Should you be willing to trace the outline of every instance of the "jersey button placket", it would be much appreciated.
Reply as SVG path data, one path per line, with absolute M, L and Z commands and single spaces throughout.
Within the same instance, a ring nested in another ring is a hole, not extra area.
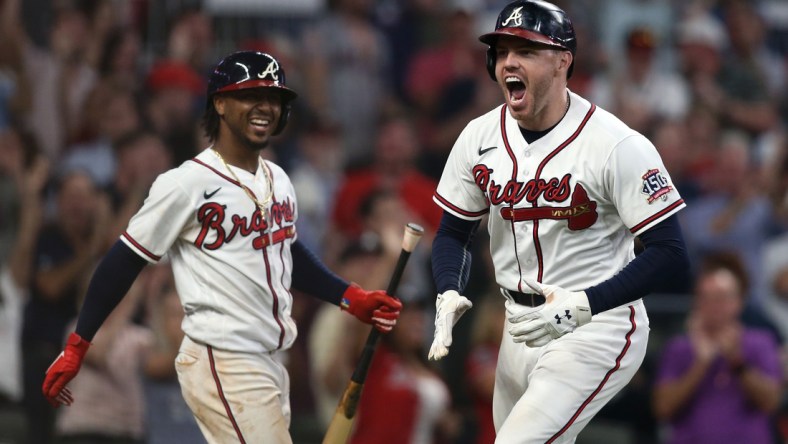
M 538 167 L 531 158 L 532 156 L 532 149 L 530 146 L 524 150 L 521 175 L 521 181 L 524 185 L 534 178 L 532 175 Z M 529 242 L 533 242 L 532 238 L 534 225 L 537 221 L 529 221 L 522 225 L 522 229 L 519 234 L 524 237 L 523 241 L 526 246 Z M 528 274 L 537 272 L 534 268 L 534 258 L 535 250 L 531 249 L 531 254 L 527 254 L 524 261 L 525 269 L 522 273 Z M 525 198 L 522 203 L 527 207 L 534 207 L 533 203 L 529 202 Z
M 518 175 L 522 178 L 520 180 L 524 185 L 530 179 L 530 175 L 532 171 L 532 163 L 528 160 L 523 160 L 521 163 L 521 169 Z M 523 155 L 526 159 L 531 156 L 531 148 L 526 148 Z

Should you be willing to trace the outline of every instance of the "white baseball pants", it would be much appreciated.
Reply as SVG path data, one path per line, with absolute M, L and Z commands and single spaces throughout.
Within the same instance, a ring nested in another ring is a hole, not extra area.
M 182 393 L 208 443 L 212 444 L 243 443 L 293 443 L 289 434 L 290 414 L 289 391 L 289 377 L 284 366 L 269 354 L 252 354 L 219 350 L 196 342 L 185 336 L 175 361 L 175 365 Z
M 499 355 L 493 401 L 493 416 L 497 433 L 496 444 L 573 443 L 580 432 L 608 401 L 630 381 L 642 363 L 645 356 L 649 332 L 648 319 L 642 299 L 594 316 L 590 323 L 542 347 L 531 348 L 522 343 L 514 343 L 508 332 L 509 324 L 507 320 L 505 327 Z

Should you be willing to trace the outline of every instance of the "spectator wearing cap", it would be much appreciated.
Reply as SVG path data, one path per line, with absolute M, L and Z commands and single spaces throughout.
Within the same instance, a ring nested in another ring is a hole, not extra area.
M 173 152 L 174 164 L 179 164 L 195 155 L 195 145 L 198 124 L 204 102 L 203 98 L 205 87 L 203 79 L 191 66 L 181 62 L 170 60 L 163 60 L 154 65 L 144 81 L 148 99 L 144 109 L 145 116 L 152 129 L 160 134 L 167 145 Z
M 718 20 L 706 12 L 694 12 L 683 19 L 676 25 L 676 42 L 680 60 L 680 67 L 684 75 L 690 78 L 702 74 L 713 74 L 718 70 L 721 63 L 723 53 L 727 47 L 728 42 L 727 37 L 722 26 Z
M 649 27 L 637 26 L 629 30 L 625 35 L 626 63 L 618 71 L 600 81 L 595 82 L 592 92 L 593 101 L 601 106 L 611 110 L 618 115 L 631 127 L 643 133 L 650 131 L 658 120 L 678 120 L 685 117 L 689 109 L 690 99 L 688 86 L 684 80 L 672 71 L 663 68 L 656 63 L 656 54 L 659 48 L 657 37 Z

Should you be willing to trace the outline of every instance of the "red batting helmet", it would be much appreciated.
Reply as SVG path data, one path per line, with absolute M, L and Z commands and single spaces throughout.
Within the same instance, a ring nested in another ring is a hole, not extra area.
M 576 50 L 576 39 L 574 29 L 570 19 L 564 11 L 555 5 L 546 1 L 530 0 L 516 0 L 506 5 L 498 16 L 494 31 L 480 36 L 479 40 L 489 46 L 487 53 L 487 69 L 491 78 L 495 80 L 495 68 L 496 60 L 495 45 L 499 36 L 512 36 L 570 51 L 574 57 Z M 572 75 L 574 60 L 568 69 L 568 77 Z

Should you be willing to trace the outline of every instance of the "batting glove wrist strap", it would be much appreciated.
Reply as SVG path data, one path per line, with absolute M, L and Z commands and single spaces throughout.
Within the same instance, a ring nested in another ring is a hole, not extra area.
M 430 349 L 429 356 L 429 360 L 439 360 L 448 354 L 448 349 L 452 343 L 452 329 L 464 312 L 471 308 L 473 303 L 453 289 L 437 295 L 436 304 L 436 314 L 434 339 Z
M 47 370 L 45 380 L 42 387 L 44 395 L 53 407 L 57 407 L 61 404 L 70 405 L 73 400 L 65 386 L 78 374 L 83 359 L 88 350 L 90 343 L 82 338 L 77 333 L 71 333 L 66 343 L 65 349 L 54 361 Z
M 382 332 L 388 332 L 395 326 L 403 303 L 381 290 L 367 291 L 352 283 L 344 293 L 340 301 L 340 308 L 344 311 L 346 311 L 365 323 L 373 325 L 376 329 Z
M 515 342 L 525 342 L 527 346 L 536 347 L 545 345 L 551 341 L 573 331 L 577 328 L 590 322 L 592 317 L 590 306 L 587 295 L 584 291 L 574 292 L 555 286 L 542 284 L 531 280 L 525 280 L 526 284 L 538 293 L 544 295 L 547 302 L 538 310 L 529 309 L 525 310 L 510 309 L 508 319 L 510 324 L 509 332 Z

